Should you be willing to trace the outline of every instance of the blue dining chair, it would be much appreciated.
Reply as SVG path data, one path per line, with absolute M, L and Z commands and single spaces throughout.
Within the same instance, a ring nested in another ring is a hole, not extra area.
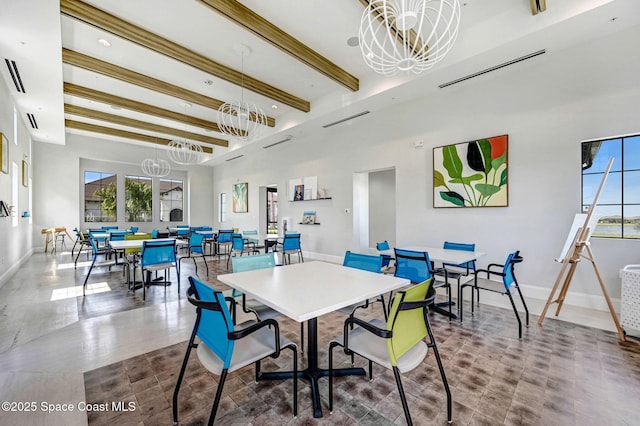
M 459 264 L 445 263 L 441 264 L 447 271 L 447 278 L 451 280 L 456 280 L 457 286 L 457 296 L 459 306 L 462 302 L 461 293 L 461 284 L 466 281 L 473 279 L 474 273 L 475 275 L 476 265 L 475 260 Z M 475 244 L 471 243 L 460 243 L 445 241 L 443 245 L 443 249 L 466 251 L 471 252 L 475 252 Z M 444 278 L 444 273 L 436 273 L 436 279 L 442 281 Z M 478 299 L 479 301 L 479 293 L 477 290 Z
M 444 278 L 444 282 L 435 282 L 430 286 L 430 290 L 435 296 L 435 287 L 449 287 L 448 274 L 447 270 L 443 268 L 434 269 L 433 263 L 431 262 L 428 252 L 426 252 L 398 249 L 394 249 L 396 266 L 394 276 L 408 279 L 415 284 L 423 282 L 434 277 L 434 273 L 441 273 Z M 451 310 L 451 292 L 449 288 L 448 292 L 449 306 L 448 312 L 436 304 L 432 306 L 433 310 L 447 316 L 451 319 L 456 317 Z
M 175 250 L 176 246 L 175 240 L 149 240 L 142 242 L 142 248 L 140 258 L 140 266 L 142 270 L 143 282 L 143 300 L 146 300 L 146 287 L 152 285 L 163 284 L 166 292 L 166 286 L 170 285 L 170 281 L 168 281 L 166 273 L 173 266 L 176 270 L 178 289 L 178 293 L 180 293 L 180 272 L 177 263 Z M 151 272 L 162 271 L 165 273 L 164 280 L 159 283 L 151 280 Z
M 219 229 L 216 244 L 216 252 L 219 256 L 223 254 L 228 255 L 232 241 L 231 235 L 235 232 L 231 229 Z
M 382 256 L 354 253 L 350 251 L 346 251 L 343 261 L 343 266 L 367 271 L 375 273 L 381 273 L 383 265 L 383 260 Z M 352 316 L 358 308 L 367 309 L 371 303 L 377 302 L 381 302 L 385 319 L 387 318 L 387 312 L 384 297 L 384 295 L 380 295 L 379 298 L 365 301 L 352 306 L 341 309 L 340 312 L 345 312 Z
M 237 256 L 241 256 L 245 253 L 256 254 L 260 252 L 256 249 L 255 249 L 253 245 L 245 244 L 245 242 L 242 234 L 232 233 L 231 236 L 232 240 L 231 247 L 228 254 L 227 263 L 227 271 L 229 267 L 229 262 L 231 258 Z
M 173 394 L 172 403 L 173 422 L 178 425 L 178 398 L 181 385 L 192 349 L 196 349 L 197 356 L 202 366 L 212 373 L 218 376 L 218 385 L 209 418 L 208 424 L 213 425 L 227 375 L 248 365 L 255 363 L 255 380 L 258 381 L 260 374 L 260 361 L 268 357 L 278 358 L 283 348 L 289 348 L 293 354 L 293 416 L 297 416 L 298 371 L 297 366 L 297 348 L 294 343 L 280 335 L 278 322 L 272 319 L 235 325 L 227 303 L 234 307 L 236 302 L 226 300 L 223 294 L 194 277 L 189 277 L 190 286 L 187 292 L 187 299 L 196 309 L 196 319 L 186 351 Z M 200 343 L 195 342 L 196 336 L 200 339 Z M 264 392 L 271 392 L 266 387 Z
M 301 234 L 292 232 L 288 232 L 284 235 L 282 243 L 278 243 L 276 246 L 275 251 L 281 251 L 283 254 L 283 264 L 291 264 L 290 258 L 291 254 L 298 254 L 298 262 L 304 262 L 301 247 L 300 240 Z
M 235 273 L 276 267 L 275 253 L 268 253 L 266 254 L 258 254 L 253 256 L 235 257 L 231 259 L 233 271 Z M 280 315 L 280 313 L 254 299 L 247 298 L 244 293 L 236 289 L 232 289 L 231 296 L 235 299 L 241 299 L 241 305 L 245 313 L 253 313 L 258 320 L 269 318 L 274 318 Z
M 390 267 L 390 264 L 393 259 L 393 257 L 386 253 L 382 253 L 391 250 L 390 246 L 387 240 L 384 241 L 376 243 L 376 248 L 377 250 L 383 258 L 383 267 Z
M 198 268 L 196 258 L 201 258 L 204 263 L 205 268 L 207 276 L 209 276 L 209 269 L 206 260 L 203 243 L 204 241 L 204 235 L 193 232 L 195 233 L 190 234 L 188 247 L 187 254 L 183 255 L 178 258 L 178 268 L 180 268 L 182 260 L 187 259 L 193 259 L 196 275 L 198 272 Z
M 524 308 L 526 316 L 526 326 L 529 327 L 529 311 L 522 293 L 515 276 L 514 268 L 516 263 L 521 263 L 523 259 L 518 250 L 508 254 L 504 264 L 489 264 L 486 269 L 478 269 L 475 274 L 473 283 L 469 282 L 462 285 L 462 294 L 467 286 L 472 288 L 471 301 L 472 314 L 473 316 L 475 303 L 473 290 L 479 291 L 480 290 L 488 291 L 508 296 L 511 305 L 517 320 L 519 329 L 519 338 L 522 339 L 522 322 L 513 298 L 512 293 L 518 293 Z M 490 280 L 491 276 L 500 277 L 502 282 L 501 284 L 494 281 Z M 460 303 L 460 321 L 462 322 L 463 318 L 462 313 L 462 303 Z M 486 273 L 484 281 L 478 281 L 478 277 Z

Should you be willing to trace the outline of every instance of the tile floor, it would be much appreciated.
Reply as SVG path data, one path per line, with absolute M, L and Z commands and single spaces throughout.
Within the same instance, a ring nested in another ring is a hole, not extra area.
M 194 318 L 193 310 L 183 297 L 178 298 L 176 284 L 166 289 L 154 287 L 144 303 L 139 292 L 132 296 L 120 283 L 123 277 L 119 270 L 93 274 L 90 281 L 97 290 L 106 282 L 113 290 L 77 298 L 75 292 L 86 274 L 86 265 L 74 270 L 69 253 L 60 251 L 55 255 L 36 253 L 0 291 L 0 392 L 3 401 L 11 401 L 21 412 L 0 412 L 1 425 L 171 424 L 171 393 Z M 637 424 L 637 402 L 640 395 L 640 344 L 634 338 L 620 343 L 608 314 L 563 307 L 562 320 L 590 318 L 594 328 L 548 318 L 541 329 L 534 314 L 522 340 L 518 340 L 513 314 L 508 310 L 483 304 L 474 317 L 467 316 L 463 325 L 433 314 L 432 323 L 453 395 L 455 424 L 530 424 L 534 425 Z M 327 383 L 320 384 L 325 418 L 312 419 L 307 385 L 300 381 L 298 418 L 291 415 L 291 382 L 253 382 L 253 369 L 248 367 L 229 377 L 217 421 L 222 424 L 404 424 L 404 418 L 391 373 L 376 367 L 372 384 L 360 377 L 337 378 L 334 413 L 327 413 Z M 432 356 L 422 366 L 403 376 L 415 424 L 446 424 L 444 392 Z M 180 403 L 180 420 L 187 425 L 205 423 L 217 382 L 199 366 L 196 356 L 192 356 Z M 78 410 L 78 403 L 110 403 L 114 401 L 133 402 L 134 411 L 89 412 Z M 337 313 L 321 317 L 320 347 L 340 332 L 342 317 Z M 299 325 L 283 317 L 279 318 L 284 334 L 298 342 Z M 283 353 L 280 359 L 265 362 L 263 370 L 287 368 L 289 354 Z M 210 283 L 218 285 L 214 276 L 225 271 L 225 261 L 210 264 Z M 530 301 L 532 314 L 541 312 L 541 302 Z M 193 267 L 185 263 L 183 283 Z M 326 365 L 326 352 L 321 352 L 320 365 Z M 341 354 L 336 359 L 348 364 L 348 358 Z M 75 411 L 61 411 L 71 405 Z

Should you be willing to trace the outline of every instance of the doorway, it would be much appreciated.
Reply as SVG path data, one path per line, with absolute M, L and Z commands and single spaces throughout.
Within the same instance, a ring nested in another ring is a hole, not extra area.
M 375 243 L 387 240 L 392 248 L 396 245 L 396 188 L 395 168 L 390 168 L 354 173 L 353 184 L 353 249 L 361 253 L 375 252 Z
M 267 233 L 278 234 L 278 191 L 277 186 L 270 186 L 266 188 L 266 223 Z

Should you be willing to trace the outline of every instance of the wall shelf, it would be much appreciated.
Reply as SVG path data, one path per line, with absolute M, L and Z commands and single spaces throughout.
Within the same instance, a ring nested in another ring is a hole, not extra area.
M 324 197 L 322 198 L 313 199 L 305 200 L 289 200 L 289 202 L 298 202 L 315 201 L 326 200 L 330 200 L 333 198 L 331 197 Z
M 299 224 L 304 225 L 320 225 L 320 223 L 319 222 L 313 223 L 307 223 L 299 222 Z

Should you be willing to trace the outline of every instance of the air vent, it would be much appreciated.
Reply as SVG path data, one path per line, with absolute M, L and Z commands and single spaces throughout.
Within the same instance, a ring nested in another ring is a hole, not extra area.
M 8 68 L 10 74 L 15 86 L 17 91 L 21 93 L 26 93 L 18 70 L 16 62 L 12 60 L 11 61 L 5 58 L 5 62 Z
M 367 110 L 343 119 L 321 126 L 324 128 L 328 128 L 347 121 L 357 118 L 370 113 L 371 112 Z
M 546 53 L 546 49 L 543 49 L 529 54 L 506 62 L 486 69 L 451 81 L 447 83 L 442 84 L 437 87 L 441 88 L 441 89 L 470 79 L 480 76 L 499 69 L 518 63 L 522 61 L 530 59 Z
M 265 149 L 270 148 L 275 146 L 289 141 L 292 140 L 293 136 L 289 135 L 288 135 L 283 139 L 268 145 L 264 146 L 263 149 Z
M 226 160 L 227 162 L 235 160 L 244 156 L 245 155 L 239 155 L 234 157 L 233 157 Z
M 30 124 L 33 129 L 38 129 L 38 126 L 35 117 L 32 113 L 27 113 L 27 116 Z

